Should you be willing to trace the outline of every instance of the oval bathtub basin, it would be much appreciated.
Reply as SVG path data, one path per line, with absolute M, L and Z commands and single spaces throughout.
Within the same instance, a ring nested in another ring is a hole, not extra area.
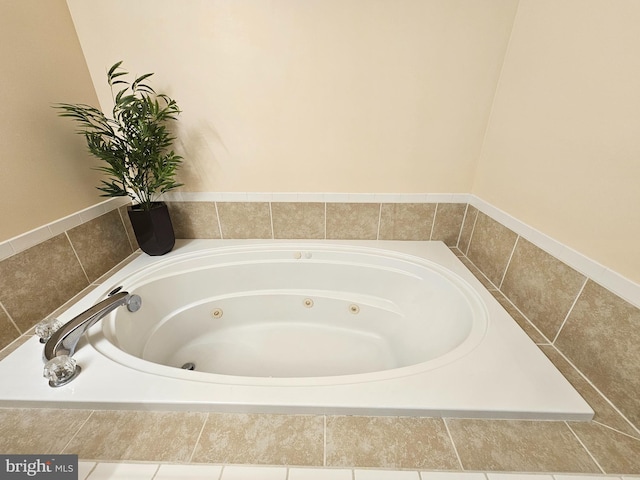
M 122 308 L 103 324 L 105 336 L 118 349 L 140 359 L 173 368 L 164 370 L 164 375 L 219 381 L 216 377 L 195 376 L 193 372 L 243 377 L 232 381 L 256 383 L 267 377 L 272 385 L 286 378 L 296 378 L 298 383 L 317 383 L 319 376 L 324 384 L 361 381 L 353 376 L 374 373 L 376 378 L 403 375 L 438 366 L 462 356 L 479 344 L 487 326 L 487 313 L 479 296 L 464 280 L 438 265 L 425 259 L 411 258 L 387 251 L 340 248 L 315 245 L 306 249 L 249 247 L 225 251 L 207 251 L 170 262 L 159 268 L 133 276 L 124 283 L 124 288 L 143 297 L 144 308 L 133 314 Z M 114 360 L 120 359 L 117 350 L 104 350 Z M 186 374 L 178 369 L 189 363 L 192 370 Z
M 590 420 L 594 412 L 509 315 L 454 254 L 441 242 L 357 241 L 178 240 L 174 251 L 162 257 L 138 256 L 58 317 L 66 322 L 104 298 L 116 286 L 142 297 L 142 308 L 134 313 L 120 307 L 90 329 L 74 356 L 82 370 L 76 379 L 60 388 L 50 388 L 42 375 L 42 345 L 32 338 L 0 362 L 0 405 L 93 408 L 119 408 L 240 412 L 445 416 L 449 417 Z

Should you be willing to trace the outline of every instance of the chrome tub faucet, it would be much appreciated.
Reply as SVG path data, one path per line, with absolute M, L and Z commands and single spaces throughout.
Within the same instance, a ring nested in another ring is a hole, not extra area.
M 62 325 L 55 319 L 45 320 L 36 327 L 36 334 L 40 336 L 41 343 L 45 343 L 43 357 L 45 362 L 44 376 L 49 379 L 49 385 L 54 387 L 62 386 L 74 379 L 79 373 L 81 368 L 72 357 L 83 334 L 96 323 L 118 307 L 126 305 L 129 312 L 135 312 L 140 309 L 142 302 L 140 296 L 116 289 L 110 293 L 108 297 L 78 315 L 67 323 Z

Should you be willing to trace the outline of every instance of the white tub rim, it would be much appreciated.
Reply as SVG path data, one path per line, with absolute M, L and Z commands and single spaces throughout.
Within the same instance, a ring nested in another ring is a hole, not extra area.
M 459 361 L 415 375 L 368 383 L 301 387 L 248 386 L 192 382 L 142 373 L 114 362 L 99 353 L 83 339 L 83 344 L 74 356 L 83 369 L 77 379 L 61 388 L 51 388 L 43 377 L 42 346 L 35 336 L 29 339 L 0 361 L 0 406 L 81 409 L 224 412 L 235 413 L 414 416 L 535 420 L 590 421 L 594 415 L 593 410 L 510 315 L 487 287 L 441 242 L 368 240 L 322 240 L 327 243 L 374 246 L 415 254 L 425 254 L 465 278 L 480 295 L 489 309 L 490 326 L 481 345 Z M 158 261 L 155 257 L 136 254 L 70 301 L 58 318 L 67 321 L 101 300 L 106 292 L 104 288 Z M 234 240 L 197 239 L 177 241 L 171 256 L 214 246 L 245 245 L 260 243 L 287 243 L 282 240 Z M 301 244 L 317 241 L 301 240 Z

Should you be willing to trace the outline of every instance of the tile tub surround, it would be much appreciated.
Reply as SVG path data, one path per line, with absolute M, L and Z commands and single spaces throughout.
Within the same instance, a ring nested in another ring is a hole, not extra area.
M 33 326 L 91 284 L 97 282 L 99 278 L 134 252 L 125 229 L 129 217 L 123 218 L 120 211 L 116 209 L 98 216 L 38 244 L 0 261 L 0 348 L 5 346 L 22 334 L 29 331 Z
M 456 246 L 467 206 L 467 203 L 408 203 L 270 202 L 195 202 L 191 201 L 179 202 L 172 201 L 168 203 L 178 238 L 247 239 L 288 239 L 401 240 L 441 240 L 449 246 Z
M 636 426 L 640 425 L 640 337 L 640 310 L 627 304 L 594 282 L 589 281 L 582 291 L 555 343 L 558 347 L 575 366 L 627 416 Z M 586 344 L 591 348 L 583 348 Z
M 317 201 L 275 202 L 266 197 L 263 202 L 246 201 L 228 208 L 229 200 L 169 202 L 177 229 L 184 237 L 219 238 L 231 233 L 270 238 L 325 238 L 328 234 L 349 236 L 348 222 L 342 223 L 331 215 L 339 214 L 356 220 L 363 235 L 371 236 L 375 225 L 377 237 L 424 237 L 428 229 L 430 238 L 444 240 L 497 298 L 596 411 L 595 422 L 583 424 L 565 423 L 605 472 L 640 473 L 636 458 L 640 458 L 638 422 L 640 381 L 640 355 L 638 351 L 639 309 L 599 285 L 586 275 L 563 263 L 514 230 L 513 226 L 481 204 L 454 203 L 447 201 L 419 206 L 423 199 L 398 203 L 368 199 L 364 206 L 345 195 L 345 203 Z M 91 230 L 103 228 L 124 229 L 125 235 L 106 235 L 104 241 L 117 243 L 111 250 L 121 255 L 136 248 L 134 238 L 132 247 L 126 209 L 120 206 L 121 227 L 110 212 L 90 216 L 82 229 L 76 224 L 62 233 L 51 226 L 45 242 L 11 255 L 0 262 L 0 348 L 12 343 L 0 354 L 0 358 L 24 340 L 34 324 L 81 290 L 99 282 L 99 273 L 113 266 L 114 258 L 101 265 L 90 258 L 91 248 L 82 248 L 82 238 L 92 238 Z M 546 471 L 544 466 L 527 467 L 523 465 L 520 471 Z M 489 466 L 487 470 L 501 470 L 509 467 Z M 124 237 L 130 243 L 128 250 L 123 247 Z M 450 436 L 455 434 L 446 420 Z M 55 269 L 50 258 L 56 258 Z M 157 458 L 150 461 L 169 461 Z
M 461 472 L 505 472 L 640 475 L 640 440 L 614 431 L 597 423 L 446 419 L 442 418 L 251 414 L 187 412 L 32 409 L 0 409 L 0 451 L 6 454 L 42 453 L 57 454 L 78 454 L 82 462 L 148 462 L 205 466 L 224 465 L 260 465 L 273 468 L 282 467 L 305 468 L 322 467 L 328 470 L 379 469 L 380 475 L 387 470 Z
M 622 430 L 640 438 L 640 325 L 640 309 L 607 290 L 528 241 L 482 212 L 477 212 L 470 236 L 466 258 L 471 271 L 484 282 L 488 289 L 496 291 L 495 296 L 504 296 L 502 304 L 517 311 L 528 322 L 525 330 L 536 343 L 552 345 L 560 355 L 548 355 L 555 362 L 567 362 L 618 412 L 616 417 L 626 426 Z M 565 375 L 571 382 L 571 376 Z

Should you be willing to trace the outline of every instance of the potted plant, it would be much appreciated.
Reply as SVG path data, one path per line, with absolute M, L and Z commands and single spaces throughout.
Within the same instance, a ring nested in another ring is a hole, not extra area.
M 157 94 L 146 81 L 153 73 L 141 75 L 131 82 L 124 79 L 128 72 L 121 70 L 121 61 L 112 66 L 107 73 L 108 84 L 111 88 L 114 103 L 112 118 L 108 118 L 102 111 L 89 105 L 60 103 L 53 106 L 61 111 L 60 116 L 72 118 L 80 127 L 77 133 L 85 137 L 89 152 L 107 164 L 97 168 L 109 176 L 97 188 L 103 192 L 102 196 L 129 196 L 134 204 L 127 209 L 140 248 L 149 255 L 162 255 L 170 251 L 175 243 L 175 236 L 166 203 L 157 200 L 159 195 L 182 185 L 174 179 L 183 158 L 170 149 L 175 139 L 167 129 L 168 121 L 175 121 L 180 111 L 175 101 L 164 94 Z

